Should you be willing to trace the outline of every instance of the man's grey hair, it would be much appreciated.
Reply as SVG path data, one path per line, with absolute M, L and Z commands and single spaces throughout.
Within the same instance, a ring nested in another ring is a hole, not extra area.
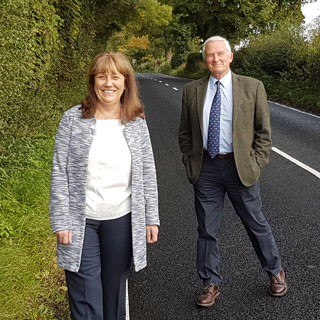
M 203 43 L 202 50 L 202 55 L 204 60 L 205 58 L 206 45 L 210 42 L 217 41 L 222 41 L 224 42 L 229 53 L 230 54 L 232 53 L 230 44 L 229 44 L 228 40 L 220 36 L 213 36 L 209 38 Z

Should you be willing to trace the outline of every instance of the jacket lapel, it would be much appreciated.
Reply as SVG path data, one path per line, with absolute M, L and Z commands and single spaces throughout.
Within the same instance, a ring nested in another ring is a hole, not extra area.
M 197 107 L 199 118 L 201 133 L 203 132 L 203 111 L 204 105 L 207 89 L 209 79 L 209 75 L 208 77 L 202 79 L 198 85 L 197 88 Z
M 130 121 L 125 124 L 124 133 L 124 135 L 131 153 L 132 160 L 132 164 L 136 162 L 136 157 L 137 143 L 138 143 L 136 138 L 137 132 L 137 127 L 139 124 L 139 119 L 134 120 L 136 121 Z
M 232 77 L 233 95 L 233 132 L 235 132 L 234 127 L 235 129 L 238 118 L 240 110 L 241 94 L 242 88 L 239 77 L 236 74 L 232 73 Z

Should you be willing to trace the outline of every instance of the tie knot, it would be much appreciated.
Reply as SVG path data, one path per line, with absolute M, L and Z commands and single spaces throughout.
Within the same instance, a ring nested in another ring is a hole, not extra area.
M 221 83 L 218 79 L 216 82 L 217 87 L 219 88 Z

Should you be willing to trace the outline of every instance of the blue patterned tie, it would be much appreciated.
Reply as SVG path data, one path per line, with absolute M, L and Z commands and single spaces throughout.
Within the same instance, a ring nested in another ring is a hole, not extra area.
M 220 81 L 216 81 L 217 86 L 217 90 L 214 97 L 211 108 L 210 112 L 209 121 L 208 131 L 207 150 L 209 154 L 212 159 L 219 153 L 220 131 L 220 122 L 221 104 L 221 100 Z

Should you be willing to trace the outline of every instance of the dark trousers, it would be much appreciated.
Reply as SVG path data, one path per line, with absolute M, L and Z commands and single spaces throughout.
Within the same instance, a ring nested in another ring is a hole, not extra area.
M 222 281 L 220 273 L 220 258 L 218 244 L 218 239 L 220 224 L 223 213 L 225 193 L 227 193 L 230 200 L 237 214 L 240 218 L 248 234 L 263 269 L 269 273 L 276 274 L 281 271 L 281 262 L 277 246 L 270 227 L 261 210 L 262 205 L 260 195 L 259 183 L 247 188 L 242 184 L 238 176 L 234 160 L 233 158 L 226 159 L 210 158 L 208 154 L 204 152 L 203 162 L 199 179 L 194 186 L 195 203 L 195 207 L 198 223 L 197 264 L 197 269 L 199 277 L 203 280 L 204 285 L 211 284 L 219 285 Z
M 74 272 L 66 271 L 66 277 L 71 315 L 72 320 L 122 320 L 126 318 L 126 282 L 131 264 L 132 252 L 131 221 L 131 213 L 118 219 L 101 221 L 89 219 L 86 220 L 86 227 L 80 269 L 78 272 Z

